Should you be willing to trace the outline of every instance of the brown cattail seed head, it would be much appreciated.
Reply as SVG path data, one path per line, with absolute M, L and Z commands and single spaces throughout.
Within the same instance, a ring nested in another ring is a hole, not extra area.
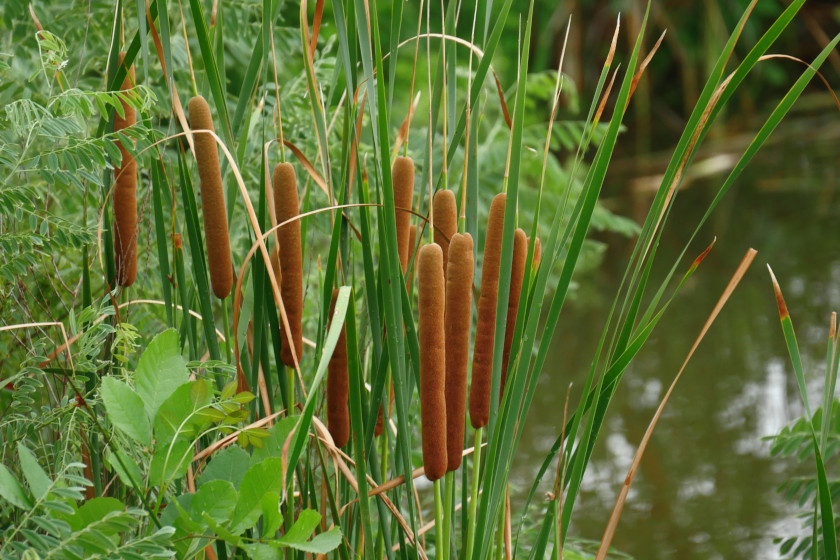
M 137 175 L 136 160 L 126 149 L 121 140 L 117 140 L 117 145 L 121 154 L 121 162 L 114 170 L 116 183 L 113 195 L 115 261 L 117 273 L 117 282 L 122 286 L 131 286 L 137 278 L 137 201 L 136 197 Z M 124 116 L 115 113 L 114 132 L 128 128 L 136 124 L 136 111 L 126 101 L 121 101 Z M 134 67 L 127 69 L 127 74 L 122 85 L 122 90 L 129 90 L 134 86 L 135 80 Z M 123 64 L 125 53 L 119 53 L 119 64 Z
M 435 195 L 433 200 L 434 242 L 440 245 L 444 254 L 443 263 L 444 275 L 446 278 L 448 262 L 448 256 L 450 240 L 457 231 L 457 207 L 454 193 L 450 190 L 439 190 Z
M 471 235 L 455 233 L 452 237 L 449 245 L 448 274 L 446 278 L 445 342 L 446 380 L 447 458 L 449 471 L 457 470 L 462 461 L 466 407 L 467 377 L 474 266 L 473 241 Z
M 392 176 L 394 199 L 396 210 L 396 227 L 398 252 L 403 274 L 407 270 L 409 252 L 409 231 L 411 214 L 407 211 L 412 209 L 415 173 L 413 159 L 406 157 L 398 157 L 393 165 Z
M 277 236 L 282 276 L 281 293 L 293 341 L 295 354 L 299 361 L 303 352 L 302 337 L 303 294 L 301 232 L 300 220 L 295 220 L 277 229 Z M 291 163 L 280 163 L 274 168 L 273 181 L 275 211 L 278 224 L 299 216 L 299 202 L 295 172 Z M 283 363 L 290 367 L 294 367 L 294 358 L 286 336 L 284 334 L 281 355 Z
M 507 376 L 507 371 L 517 315 L 523 282 L 528 250 L 528 239 L 523 229 L 517 228 L 514 233 L 514 242 L 510 285 L 505 336 L 501 369 L 500 400 L 504 392 Z
M 418 301 L 419 319 L 418 328 L 420 349 L 420 383 L 419 387 L 423 460 L 426 476 L 431 480 L 437 480 L 445 474 L 447 467 L 445 380 L 446 376 L 445 355 L 445 332 L 444 321 L 445 303 L 442 250 L 439 245 L 433 243 L 420 248 L 418 255 Z
M 349 390 L 348 365 L 345 332 L 345 327 L 342 325 L 337 345 L 328 365 L 327 392 L 327 412 L 328 428 L 336 446 L 341 447 L 345 446 L 350 438 L 350 420 L 348 404 Z M 330 318 L 334 313 L 338 290 L 334 288 L 330 308 Z
M 535 242 L 534 249 L 534 253 L 532 262 L 532 266 L 535 270 L 539 267 L 541 260 L 541 242 L 539 237 L 536 237 Z
M 477 326 L 474 347 L 472 377 L 469 407 L 471 423 L 475 429 L 488 425 L 490 401 L 497 299 L 506 196 L 503 192 L 494 197 L 489 211 L 482 269 L 481 290 L 478 306 Z
M 197 166 L 200 178 L 200 186 L 205 234 L 211 283 L 214 294 L 222 300 L 230 293 L 233 283 L 233 275 L 227 218 L 217 146 L 214 137 L 206 133 L 193 134 Z M 202 96 L 195 96 L 189 102 L 190 127 L 194 130 L 214 130 L 213 122 L 208 103 Z

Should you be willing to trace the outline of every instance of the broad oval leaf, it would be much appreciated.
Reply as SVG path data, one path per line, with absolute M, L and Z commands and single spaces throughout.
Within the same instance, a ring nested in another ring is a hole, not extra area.
M 154 420 L 159 408 L 172 394 L 180 386 L 189 381 L 189 373 L 184 360 L 180 352 L 180 344 L 178 332 L 173 329 L 168 329 L 155 336 L 143 353 L 139 361 L 135 375 L 135 388 L 142 400 L 149 420 Z
M 104 403 L 108 417 L 112 424 L 136 441 L 147 446 L 151 444 L 151 426 L 145 412 L 143 402 L 139 395 L 124 383 L 111 377 L 104 377 L 99 390 Z

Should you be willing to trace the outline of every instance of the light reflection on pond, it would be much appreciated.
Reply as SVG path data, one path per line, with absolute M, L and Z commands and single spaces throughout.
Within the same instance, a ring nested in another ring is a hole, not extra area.
M 687 254 L 690 260 L 716 235 L 718 244 L 685 288 L 625 375 L 609 413 L 573 516 L 572 535 L 599 540 L 636 448 L 658 404 L 744 253 L 751 246 L 759 251 L 756 260 L 688 366 L 657 427 L 632 488 L 613 545 L 638 559 L 746 559 L 779 557 L 773 538 L 801 533 L 795 507 L 782 501 L 774 490 L 792 473 L 809 472 L 808 467 L 769 458 L 769 443 L 760 438 L 774 434 L 803 412 L 780 329 L 772 290 L 765 263 L 770 263 L 783 289 L 796 328 L 812 392 L 819 395 L 829 313 L 840 308 L 840 289 L 834 280 L 840 273 L 840 242 L 835 232 L 840 209 L 836 186 L 836 133 L 810 135 L 821 139 L 815 143 L 783 142 L 762 152 L 722 202 Z M 568 382 L 581 385 L 632 246 L 612 238 L 604 267 L 593 278 L 580 278 L 579 298 L 567 304 L 545 372 L 538 388 L 515 467 L 516 494 L 525 494 L 539 466 L 559 432 Z M 652 276 L 661 280 L 726 175 L 717 175 L 696 182 L 680 194 L 664 235 Z M 621 195 L 611 202 L 616 210 L 650 204 L 649 195 Z M 624 178 L 611 177 L 606 187 L 608 193 L 618 193 Z M 806 119 L 787 126 L 790 137 L 808 124 Z M 573 388 L 571 407 L 579 397 Z M 539 505 L 531 514 L 538 519 Z

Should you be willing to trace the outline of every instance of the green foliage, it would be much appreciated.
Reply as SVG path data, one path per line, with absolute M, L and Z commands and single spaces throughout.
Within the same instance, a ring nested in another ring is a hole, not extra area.
M 60 560 L 73 560 L 79 558 L 114 558 L 133 560 L 139 557 L 150 558 L 172 558 L 171 545 L 173 528 L 167 527 L 146 531 L 139 530 L 148 522 L 147 511 L 129 507 L 115 498 L 94 498 L 77 507 L 84 496 L 84 489 L 92 484 L 80 474 L 85 465 L 73 462 L 63 465 L 52 479 L 42 468 L 34 453 L 20 441 L 17 447 L 18 460 L 27 484 L 26 489 L 6 466 L 0 464 L 0 496 L 5 500 L 4 509 L 20 510 L 15 524 L 10 526 L 3 532 L 0 544 L 0 558 L 54 558 Z
M 474 13 L 460 12 L 453 1 L 435 19 L 407 4 L 346 0 L 304 7 L 295 2 L 220 3 L 212 13 L 205 1 L 152 2 L 89 3 L 84 21 L 75 3 L 58 3 L 40 14 L 45 27 L 66 30 L 33 32 L 26 6 L 13 0 L 3 14 L 2 65 L 0 140 L 0 290 L 0 323 L 13 326 L 20 343 L 10 353 L 1 395 L 3 441 L 0 481 L 4 554 L 73 557 L 201 556 L 209 545 L 219 558 L 303 558 L 303 553 L 388 558 L 448 557 L 443 543 L 461 543 L 453 552 L 471 560 L 500 556 L 510 471 L 560 314 L 573 286 L 575 271 L 596 265 L 603 247 L 589 238 L 594 230 L 639 237 L 606 325 L 580 402 L 537 478 L 528 501 L 557 453 L 567 462 L 563 509 L 553 502 L 538 527 L 516 532 L 515 556 L 520 534 L 536 534 L 529 555 L 535 558 L 561 551 L 588 557 L 588 548 L 566 540 L 581 483 L 618 382 L 696 266 L 672 283 L 677 261 L 655 291 L 648 286 L 662 227 L 686 169 L 719 112 L 803 4 L 794 0 L 724 82 L 724 74 L 743 25 L 738 27 L 715 65 L 641 228 L 600 203 L 608 168 L 622 134 L 643 51 L 648 15 L 641 19 L 630 50 L 603 64 L 591 100 L 564 74 L 561 112 L 546 111 L 559 95 L 557 73 L 528 73 L 535 20 L 532 3 L 519 15 L 513 1 L 478 2 Z M 432 500 L 414 482 L 422 434 L 417 428 L 420 357 L 415 293 L 399 260 L 391 164 L 395 153 L 411 155 L 417 164 L 415 222 L 423 239 L 429 237 L 429 203 L 436 188 L 452 188 L 461 207 L 459 230 L 472 233 L 480 256 L 488 199 L 502 191 L 507 197 L 496 320 L 492 390 L 490 424 L 475 434 L 477 452 L 465 461 L 460 484 L 449 474 L 444 501 L 434 499 L 438 535 L 418 538 Z M 270 171 L 280 161 L 292 162 L 298 174 L 303 240 L 306 348 L 296 368 L 285 368 L 279 359 L 286 337 L 263 250 L 273 250 Z M 208 99 L 223 152 L 222 169 L 237 288 L 222 302 L 210 293 L 196 160 L 181 129 L 187 98 L 200 93 Z M 113 170 L 120 162 L 119 139 L 138 162 L 138 280 L 132 287 L 116 287 L 111 217 Z M 346 335 L 352 440 L 344 451 L 335 448 L 324 425 L 324 390 L 342 329 Z M 720 189 L 714 208 L 837 43 L 835 38 L 792 87 Z M 515 226 L 542 240 L 542 263 L 535 268 L 532 242 L 517 316 L 507 325 Z M 117 134 L 109 131 L 124 102 L 139 111 L 138 125 Z M 422 25 L 458 36 L 462 42 L 409 41 Z M 120 93 L 123 76 L 115 63 L 121 50 L 136 71 L 138 86 Z M 520 72 L 499 73 L 503 100 L 488 74 L 503 55 Z M 499 386 L 506 329 L 513 333 L 506 388 Z M 457 484 L 472 497 L 457 517 L 454 497 Z M 422 100 L 405 130 L 400 128 L 417 91 Z M 601 100 L 613 76 L 616 82 L 603 114 Z M 380 409 L 387 427 L 378 439 L 374 435 Z M 369 491 L 389 479 L 393 484 L 369 499 Z M 327 313 L 333 289 L 339 288 L 332 316 Z M 457 18 L 478 28 L 464 34 Z M 518 19 L 524 34 L 507 34 Z
M 810 558 L 817 552 L 820 558 L 825 558 L 821 535 L 815 541 L 811 534 L 814 512 L 820 497 L 817 477 L 813 475 L 792 475 L 778 488 L 778 492 L 787 501 L 797 505 L 802 511 L 803 535 L 778 539 L 781 554 L 787 557 Z M 823 424 L 824 413 L 822 406 L 809 418 L 803 416 L 771 438 L 770 452 L 772 456 L 805 464 L 813 463 L 815 458 L 813 433 L 818 432 Z M 836 477 L 836 465 L 840 464 L 840 400 L 833 399 L 828 428 L 827 444 L 823 452 L 822 457 L 829 473 L 835 473 L 827 480 L 831 499 L 836 509 L 840 503 L 840 478 Z M 835 533 L 840 537 L 840 515 L 835 520 Z

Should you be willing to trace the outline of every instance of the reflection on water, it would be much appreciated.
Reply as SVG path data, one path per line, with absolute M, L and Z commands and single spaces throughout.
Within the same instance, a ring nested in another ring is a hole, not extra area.
M 782 286 L 795 324 L 812 391 L 819 394 L 830 310 L 840 308 L 840 290 L 833 280 L 840 271 L 840 246 L 834 233 L 840 209 L 836 188 L 835 143 L 823 141 L 803 147 L 787 142 L 765 151 L 740 178 L 689 251 L 692 259 L 716 235 L 718 244 L 685 288 L 626 374 L 612 404 L 573 516 L 573 535 L 599 540 L 636 448 L 658 404 L 742 256 L 750 246 L 759 251 L 753 265 L 690 362 L 655 431 L 633 485 L 613 546 L 639 559 L 746 559 L 779 557 L 773 538 L 800 533 L 795 507 L 783 502 L 775 491 L 785 477 L 804 468 L 768 458 L 769 443 L 760 438 L 774 434 L 802 412 L 792 371 L 789 365 L 765 262 L 770 263 Z M 631 247 L 612 238 L 606 264 L 595 278 L 582 279 L 579 301 L 569 303 L 557 331 L 554 353 L 541 379 L 519 453 L 514 480 L 524 494 L 562 424 L 562 404 L 570 380 L 581 386 Z M 726 175 L 697 181 L 679 195 L 661 245 L 653 276 L 661 280 Z M 649 195 L 623 195 L 616 207 L 649 204 Z M 615 177 L 607 192 L 618 193 L 618 181 Z M 573 388 L 571 402 L 573 407 L 578 397 Z

